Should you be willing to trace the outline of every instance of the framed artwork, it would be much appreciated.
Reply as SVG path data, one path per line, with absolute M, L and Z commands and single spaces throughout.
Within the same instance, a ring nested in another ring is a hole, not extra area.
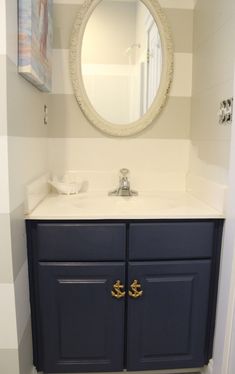
M 18 55 L 18 70 L 20 74 L 38 88 L 39 90 L 47 92 L 51 91 L 52 75 L 52 43 L 53 39 L 52 12 L 53 0 L 19 0 L 19 34 L 18 38 L 19 42 Z

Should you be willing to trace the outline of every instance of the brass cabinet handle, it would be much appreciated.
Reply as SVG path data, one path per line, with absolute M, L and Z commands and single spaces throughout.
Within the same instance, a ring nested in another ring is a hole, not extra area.
M 125 289 L 124 288 L 124 285 L 122 285 L 120 280 L 117 280 L 115 284 L 113 286 L 113 290 L 111 292 L 112 296 L 116 298 L 117 299 L 123 298 L 125 296 L 126 292 L 121 290 Z
M 130 285 L 131 291 L 130 289 L 128 293 L 129 295 L 129 296 L 135 299 L 136 299 L 142 296 L 143 294 L 143 290 L 141 290 L 141 284 L 139 284 L 137 280 L 134 280 L 132 284 Z

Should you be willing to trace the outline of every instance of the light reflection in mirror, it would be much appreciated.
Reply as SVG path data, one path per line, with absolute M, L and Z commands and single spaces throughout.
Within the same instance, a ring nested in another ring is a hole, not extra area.
M 86 26 L 82 44 L 82 77 L 87 96 L 95 110 L 105 120 L 115 124 L 127 124 L 139 120 L 148 110 L 156 97 L 160 84 L 162 69 L 162 53 L 161 42 L 158 28 L 152 16 L 141 0 L 102 0 L 97 6 L 90 17 Z

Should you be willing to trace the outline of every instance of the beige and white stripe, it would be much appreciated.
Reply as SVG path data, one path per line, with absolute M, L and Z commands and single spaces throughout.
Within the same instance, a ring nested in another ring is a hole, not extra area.
M 194 9 L 195 5 L 197 0 L 158 0 L 158 1 L 163 8 L 186 9 Z M 83 0 L 53 0 L 54 4 L 81 4 L 85 1 Z M 122 1 L 124 0 L 119 0 Z
M 233 96 L 234 64 L 235 44 L 231 35 L 234 35 L 235 29 L 234 16 L 235 18 L 235 2 L 232 0 L 225 1 L 221 0 L 216 1 L 212 0 L 198 0 L 195 10 L 194 27 L 193 76 L 191 131 L 190 136 L 192 140 L 190 163 L 191 172 L 197 175 L 223 185 L 227 185 L 228 181 L 228 175 L 230 151 L 231 126 L 223 126 L 219 125 L 218 116 L 219 105 L 222 100 Z
M 0 317 L 0 373 L 9 374 L 28 374 L 32 372 L 32 354 L 31 331 L 27 261 L 24 213 L 24 185 L 47 170 L 47 130 L 43 124 L 43 105 L 47 100 L 47 96 L 40 93 L 17 74 L 17 2 L 13 1 L 0 0 L 0 12 L 1 16 L 0 31 L 0 157 L 0 285 L 1 312 Z

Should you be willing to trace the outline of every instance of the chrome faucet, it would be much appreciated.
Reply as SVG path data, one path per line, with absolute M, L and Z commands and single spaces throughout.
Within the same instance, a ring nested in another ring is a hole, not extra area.
M 139 193 L 130 189 L 130 183 L 128 179 L 129 170 L 125 168 L 123 168 L 120 170 L 119 183 L 119 187 L 113 191 L 109 192 L 109 196 L 135 196 Z

